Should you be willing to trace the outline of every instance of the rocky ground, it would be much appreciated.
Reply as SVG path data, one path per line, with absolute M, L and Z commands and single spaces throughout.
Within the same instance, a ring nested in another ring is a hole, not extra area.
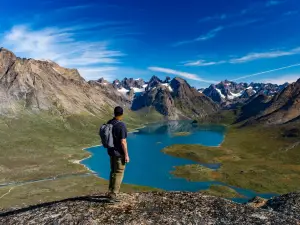
M 244 205 L 235 203 L 231 201 L 198 193 L 180 192 L 149 192 L 147 193 L 121 194 L 122 203 L 109 204 L 103 195 L 83 197 L 68 199 L 61 201 L 43 204 L 21 209 L 17 209 L 0 213 L 0 224 L 101 224 L 286 224 L 300 224 L 300 193 L 293 193 L 277 197 L 261 204 Z

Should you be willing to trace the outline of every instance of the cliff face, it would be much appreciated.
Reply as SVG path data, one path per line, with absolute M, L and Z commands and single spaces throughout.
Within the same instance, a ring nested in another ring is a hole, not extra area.
M 180 78 L 175 78 L 169 83 L 164 83 L 154 75 L 149 82 L 145 92 L 141 95 L 136 97 L 133 102 L 132 109 L 134 110 L 138 110 L 144 107 L 148 107 L 153 106 L 159 112 L 164 115 L 169 119 L 191 118 L 194 117 L 203 117 L 211 113 L 218 111 L 218 106 L 209 98 L 190 86 L 186 81 Z
M 268 107 L 267 108 L 257 119 L 257 120 L 270 124 L 281 124 L 286 123 L 300 117 L 300 78 L 298 81 L 289 85 L 282 91 L 276 95 L 274 97 L 270 102 Z
M 264 97 L 261 95 L 254 98 L 245 105 L 242 109 L 242 113 L 238 121 L 242 121 L 250 118 L 250 122 L 257 122 L 267 124 L 282 124 L 290 122 L 296 120 L 300 118 L 300 78 L 298 81 L 293 83 L 289 85 L 284 89 L 273 97 L 271 99 L 265 96 Z
M 198 92 L 195 88 L 193 88 L 184 80 L 180 78 L 175 78 L 171 81 L 170 85 L 173 91 L 173 95 L 172 95 L 175 100 L 175 102 L 176 108 L 180 110 L 184 114 L 189 116 L 200 117 L 204 117 L 210 114 L 218 111 L 219 109 L 218 105 L 216 104 L 209 98 L 203 94 Z
M 106 111 L 107 105 L 112 106 L 119 104 L 125 105 L 128 104 L 128 99 L 123 95 L 107 87 L 105 83 L 97 82 L 87 83 L 80 75 L 76 69 L 68 69 L 61 67 L 55 63 L 50 61 L 42 61 L 30 59 L 24 59 L 18 58 L 11 52 L 1 47 L 0 52 L 0 114 L 15 112 L 20 109 L 26 109 L 38 111 L 43 110 L 52 111 L 61 114 L 70 114 L 86 112 L 94 114 L 100 112 Z
M 204 195 L 199 193 L 179 192 L 152 192 L 148 193 L 121 194 L 122 203 L 108 204 L 105 196 L 92 196 L 69 199 L 57 202 L 43 204 L 26 208 L 0 213 L 0 223 L 8 225 L 17 224 L 120 224 L 224 224 L 222 225 L 231 224 L 283 224 L 287 225 L 292 224 L 296 225 L 300 223 L 300 193 L 295 193 L 287 194 L 253 206 L 238 204 L 221 198 Z

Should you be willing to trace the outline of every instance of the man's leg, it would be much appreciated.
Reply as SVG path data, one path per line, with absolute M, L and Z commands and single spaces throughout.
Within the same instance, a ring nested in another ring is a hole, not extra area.
M 115 163 L 115 168 L 113 188 L 113 192 L 118 195 L 121 185 L 124 175 L 125 167 L 125 162 L 124 158 L 116 158 Z
M 109 191 L 112 197 L 112 194 L 116 194 L 115 195 L 119 193 L 120 188 L 124 175 L 125 166 L 125 162 L 124 159 L 117 157 L 112 156 L 110 161 L 111 163 L 111 169 L 109 187 Z
M 113 193 L 113 188 L 114 178 L 114 174 L 116 169 L 115 168 L 115 164 L 114 160 L 115 162 L 114 158 L 116 157 L 110 156 L 110 172 L 109 187 L 109 193 Z

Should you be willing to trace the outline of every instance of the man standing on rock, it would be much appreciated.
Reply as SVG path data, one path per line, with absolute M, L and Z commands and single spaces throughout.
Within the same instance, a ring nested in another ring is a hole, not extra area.
M 106 123 L 113 125 L 112 129 L 113 143 L 114 148 L 108 148 L 108 153 L 110 157 L 110 168 L 111 166 L 109 185 L 109 196 L 112 201 L 117 201 L 117 195 L 119 192 L 122 181 L 124 176 L 124 172 L 126 163 L 129 163 L 130 159 L 128 153 L 126 137 L 127 139 L 127 129 L 125 123 L 122 122 L 123 116 L 123 111 L 122 107 L 118 106 L 114 110 L 114 118 Z

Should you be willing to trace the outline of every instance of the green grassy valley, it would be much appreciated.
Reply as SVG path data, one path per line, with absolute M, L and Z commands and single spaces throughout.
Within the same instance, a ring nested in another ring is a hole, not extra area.
M 186 165 L 177 167 L 172 173 L 177 176 L 185 178 L 189 180 L 195 181 L 214 180 L 223 182 L 229 185 L 253 190 L 258 192 L 269 193 L 285 193 L 299 190 L 300 180 L 300 158 L 298 157 L 300 149 L 299 140 L 299 136 L 295 135 L 286 135 L 298 128 L 298 124 L 285 125 L 268 127 L 258 126 L 240 128 L 236 126 L 229 126 L 225 139 L 221 146 L 217 147 L 207 147 L 199 145 L 175 145 L 165 148 L 162 152 L 177 157 L 182 157 L 202 163 L 221 163 L 221 168 L 217 170 L 211 170 L 198 165 Z
M 105 192 L 107 189 L 107 181 L 99 178 L 94 175 L 83 166 L 77 162 L 90 154 L 82 149 L 84 148 L 100 144 L 98 133 L 99 126 L 110 118 L 112 113 L 108 112 L 99 117 L 88 115 L 77 115 L 62 117 L 51 115 L 47 113 L 34 114 L 25 112 L 15 117 L 1 117 L 0 122 L 0 184 L 14 183 L 5 187 L 0 187 L 0 208 L 20 206 L 24 204 L 35 204 L 39 202 L 43 202 L 81 195 L 87 195 L 93 192 Z M 162 119 L 162 117 L 149 109 L 146 117 L 144 112 L 139 114 L 128 111 L 124 119 L 130 131 L 140 127 L 151 121 L 156 121 Z M 144 190 L 145 188 L 132 185 L 123 185 L 123 191 Z M 55 178 L 58 177 L 64 177 L 63 178 L 55 180 L 21 184 L 24 182 L 48 178 Z M 146 188 L 148 191 L 152 188 Z

